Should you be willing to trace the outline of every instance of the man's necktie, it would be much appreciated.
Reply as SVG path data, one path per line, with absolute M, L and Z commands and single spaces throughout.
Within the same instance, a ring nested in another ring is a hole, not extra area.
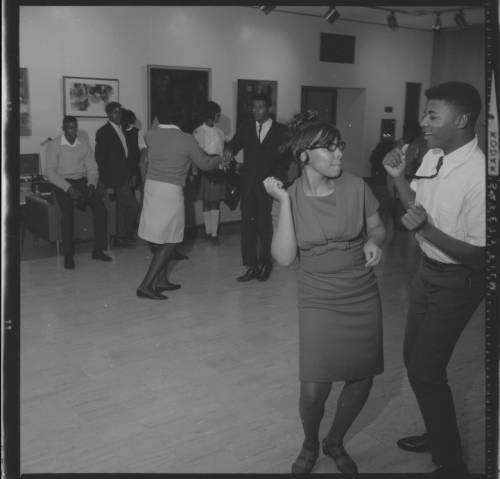
M 260 143 L 261 141 L 261 135 L 262 127 L 262 123 L 258 123 L 258 137 Z
M 431 179 L 436 177 L 443 164 L 443 162 L 444 156 L 440 156 L 436 165 L 435 169 L 436 169 L 435 173 L 429 176 L 423 176 L 415 175 L 411 178 L 414 179 Z

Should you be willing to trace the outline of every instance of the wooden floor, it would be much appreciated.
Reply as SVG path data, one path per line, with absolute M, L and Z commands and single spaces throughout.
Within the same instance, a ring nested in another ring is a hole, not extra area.
M 296 267 L 276 267 L 269 281 L 240 284 L 234 278 L 244 271 L 240 264 L 238 227 L 223 228 L 220 247 L 197 239 L 186 251 L 190 260 L 173 263 L 171 280 L 182 284 L 181 290 L 170 293 L 167 302 L 138 299 L 134 294 L 149 262 L 149 250 L 143 244 L 132 250 L 113 249 L 113 263 L 92 261 L 88 249 L 76 255 L 76 271 L 66 271 L 55 257 L 21 261 L 21 473 L 104 472 L 237 473 L 288 473 L 303 439 L 298 411 L 298 350 L 296 294 Z M 416 245 L 408 232 L 391 233 L 383 263 L 376 268 L 383 300 L 385 373 L 377 377 L 366 407 L 346 438 L 346 445 L 362 472 L 427 472 L 434 469 L 429 454 L 410 454 L 397 449 L 394 441 L 404 435 L 422 432 L 423 425 L 402 364 L 401 349 L 407 298 L 407 284 L 415 268 L 418 255 Z M 472 472 L 484 472 L 484 304 L 480 305 L 457 345 L 449 370 L 467 463 Z M 341 384 L 333 388 L 321 429 L 322 436 L 330 425 Z M 321 455 L 313 472 L 326 473 L 337 472 L 332 460 Z

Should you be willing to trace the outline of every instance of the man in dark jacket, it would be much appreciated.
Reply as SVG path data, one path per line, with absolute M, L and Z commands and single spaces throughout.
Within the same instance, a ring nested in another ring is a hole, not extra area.
M 114 244 L 116 246 L 126 246 L 135 241 L 136 220 L 138 213 L 138 204 L 130 184 L 132 173 L 128 159 L 129 154 L 126 140 L 121 127 L 122 113 L 121 105 L 116 102 L 111 102 L 106 105 L 106 111 L 109 121 L 96 132 L 95 156 L 99 169 L 99 183 L 101 188 L 105 188 L 110 195 L 115 197 L 117 209 L 117 233 Z
M 227 145 L 226 154 L 236 155 L 240 150 L 244 149 L 244 157 L 241 172 L 241 202 L 242 222 L 241 241 L 243 265 L 248 267 L 247 271 L 236 280 L 243 282 L 256 278 L 260 281 L 264 281 L 268 279 L 272 270 L 272 261 L 270 251 L 272 236 L 272 220 L 271 216 L 272 198 L 266 193 L 262 181 L 269 176 L 274 176 L 282 178 L 285 172 L 285 162 L 284 157 L 279 148 L 286 139 L 287 127 L 273 120 L 270 114 L 271 108 L 271 99 L 266 95 L 258 94 L 253 97 L 252 108 L 253 119 L 241 123 L 238 127 L 235 135 Z M 260 239 L 260 254 L 258 259 L 257 250 Z
M 126 140 L 128 151 L 128 164 L 131 174 L 130 182 L 129 183 L 134 192 L 141 192 L 143 180 L 140 169 L 142 161 L 147 149 L 146 143 L 142 134 L 136 125 L 136 118 L 135 113 L 131 110 L 123 109 L 122 114 L 122 129 Z

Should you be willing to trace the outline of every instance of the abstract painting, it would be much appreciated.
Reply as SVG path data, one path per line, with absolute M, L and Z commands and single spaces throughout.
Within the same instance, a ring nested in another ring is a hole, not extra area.
M 81 117 L 102 118 L 107 116 L 105 110 L 106 104 L 112 101 L 119 101 L 119 81 L 115 79 L 92 78 L 80 77 L 73 77 L 63 76 L 63 83 L 64 107 L 64 115 L 69 115 L 77 117 Z

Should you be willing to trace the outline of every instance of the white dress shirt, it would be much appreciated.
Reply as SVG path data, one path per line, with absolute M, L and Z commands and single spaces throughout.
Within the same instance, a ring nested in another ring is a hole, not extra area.
M 262 128 L 260 134 L 260 139 L 259 136 L 259 122 L 255 122 L 256 124 L 256 130 L 257 136 L 260 140 L 261 144 L 262 143 L 270 129 L 272 125 L 272 118 L 268 118 L 265 122 L 262 123 Z
M 443 164 L 437 176 L 431 179 L 414 179 L 409 186 L 416 192 L 415 204 L 423 206 L 427 213 L 429 222 L 441 231 L 454 238 L 475 246 L 484 247 L 486 242 L 486 195 L 485 156 L 478 145 L 477 137 L 463 146 L 444 156 Z M 445 263 L 458 263 L 417 233 L 416 238 L 423 252 L 430 258 Z M 441 149 L 434 149 L 427 152 L 416 174 L 423 176 L 433 175 L 439 157 L 445 155 Z

